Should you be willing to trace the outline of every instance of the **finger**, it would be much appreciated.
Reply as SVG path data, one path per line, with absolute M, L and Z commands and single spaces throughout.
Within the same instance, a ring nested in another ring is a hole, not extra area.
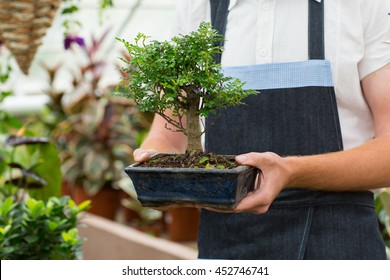
M 243 165 L 249 165 L 258 167 L 260 170 L 260 166 L 261 166 L 265 164 L 269 164 L 272 163 L 275 159 L 276 154 L 270 152 L 258 153 L 253 152 L 249 153 L 243 154 L 236 156 L 235 160 L 240 164 Z
M 247 212 L 257 214 L 263 214 L 267 212 L 270 206 L 270 203 L 259 203 L 258 198 L 252 198 L 254 199 L 251 198 L 256 196 L 257 195 L 253 195 L 245 198 L 239 203 L 235 209 L 236 212 Z
M 243 212 L 265 213 L 268 209 L 274 199 L 274 198 L 271 192 L 259 186 L 257 186 L 254 191 L 250 192 L 237 206 L 235 209 L 236 211 Z M 258 185 L 262 184 L 261 183 L 261 180 L 259 177 Z
M 137 149 L 136 148 L 133 153 L 134 160 L 138 162 L 143 162 L 149 160 L 151 156 L 157 153 L 157 152 L 153 150 Z
M 242 154 L 235 157 L 236 162 L 242 165 L 250 165 L 248 164 L 249 160 L 248 158 L 249 154 Z
M 262 158 L 268 154 L 266 153 L 260 153 L 253 152 L 249 153 L 243 154 L 236 156 L 235 160 L 241 164 L 248 165 L 255 165 L 259 160 L 260 162 Z

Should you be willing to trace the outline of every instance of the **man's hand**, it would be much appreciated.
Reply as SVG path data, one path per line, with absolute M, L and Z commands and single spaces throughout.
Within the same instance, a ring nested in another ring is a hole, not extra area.
M 250 192 L 238 205 L 235 209 L 235 212 L 250 212 L 260 214 L 265 213 L 268 209 L 273 201 L 282 190 L 286 187 L 290 180 L 292 173 L 286 160 L 274 153 L 268 152 L 264 153 L 253 153 L 243 154 L 236 157 L 237 162 L 243 165 L 248 165 L 256 167 L 260 170 L 256 183 L 254 191 Z

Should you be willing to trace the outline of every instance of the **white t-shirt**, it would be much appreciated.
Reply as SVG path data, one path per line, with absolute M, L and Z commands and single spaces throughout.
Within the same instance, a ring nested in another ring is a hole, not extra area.
M 365 76 L 382 67 L 390 61 L 390 0 L 326 0 L 325 5 L 325 56 L 331 63 L 339 113 L 342 135 L 345 149 L 357 146 L 374 137 L 373 119 L 360 87 L 360 82 Z M 308 0 L 230 0 L 228 21 L 226 29 L 224 51 L 221 62 L 223 66 L 238 66 L 265 63 L 303 61 L 308 59 Z M 174 34 L 186 34 L 197 29 L 201 21 L 210 21 L 210 9 L 209 0 L 177 0 L 177 14 Z M 311 0 L 319 2 L 322 0 Z

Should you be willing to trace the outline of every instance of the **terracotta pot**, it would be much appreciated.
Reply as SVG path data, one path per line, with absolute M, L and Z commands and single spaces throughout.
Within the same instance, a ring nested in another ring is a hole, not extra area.
M 173 241 L 183 242 L 186 241 L 196 241 L 197 239 L 199 222 L 200 218 L 200 213 L 199 209 L 195 208 L 187 207 L 180 207 L 167 210 L 164 215 L 169 239 Z
M 97 194 L 91 197 L 87 193 L 82 187 L 74 187 L 72 193 L 74 201 L 78 204 L 86 200 L 91 200 L 91 208 L 86 211 L 93 214 L 98 215 L 111 220 L 115 220 L 116 216 L 120 203 L 119 191 L 114 189 L 110 187 L 105 187 L 100 190 Z
M 136 229 L 152 236 L 159 237 L 161 236 L 164 231 L 164 222 L 162 218 L 158 220 L 149 225 L 140 225 L 135 227 Z
M 61 187 L 61 195 L 64 196 L 68 196 L 72 197 L 72 193 L 73 189 L 71 184 L 66 181 L 63 181 Z
M 120 209 L 121 213 L 123 216 L 124 221 L 128 223 L 132 223 L 132 222 L 140 219 L 140 216 L 138 212 L 134 210 L 127 208 L 129 207 L 124 206 L 122 202 L 120 204 Z M 120 200 L 125 199 L 131 200 L 132 198 L 125 192 L 121 190 L 120 193 Z

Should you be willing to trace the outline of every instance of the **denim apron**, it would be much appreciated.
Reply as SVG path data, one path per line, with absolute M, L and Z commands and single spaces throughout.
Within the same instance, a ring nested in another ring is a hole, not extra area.
M 205 147 L 207 151 L 231 155 L 252 152 L 272 151 L 282 156 L 319 154 L 343 150 L 338 112 L 329 61 L 324 60 L 324 0 L 320 3 L 313 0 L 309 0 L 309 60 L 301 62 L 277 63 L 223 68 L 226 75 L 239 78 L 246 83 L 246 89 L 254 89 L 262 92 L 244 99 L 245 105 L 236 106 L 221 110 L 214 116 L 210 116 L 206 121 L 206 126 L 213 125 L 207 132 L 205 138 Z M 248 213 L 230 214 L 202 210 L 198 239 L 199 258 L 236 259 L 385 259 L 386 255 L 383 241 L 380 234 L 373 199 L 373 193 L 369 191 L 355 192 L 334 192 L 306 190 L 297 188 L 283 191 L 275 200 L 266 214 L 258 215 Z M 211 8 L 211 21 L 215 29 L 224 35 L 227 20 L 229 1 L 210 0 Z

